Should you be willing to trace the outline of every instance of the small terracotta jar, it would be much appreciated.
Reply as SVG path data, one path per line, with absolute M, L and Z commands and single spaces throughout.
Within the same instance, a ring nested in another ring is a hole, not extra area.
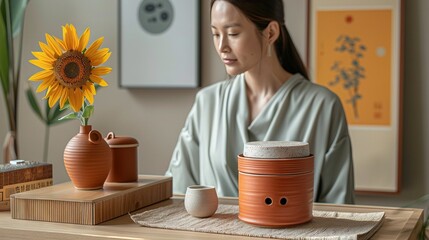
M 137 148 L 139 144 L 137 140 L 131 137 L 123 136 L 115 136 L 114 132 L 109 132 L 105 139 L 112 151 L 112 167 L 108 176 L 106 182 L 134 182 L 138 180 L 138 165 Z
M 314 157 L 310 153 L 309 148 L 307 143 L 294 142 L 251 142 L 246 144 L 243 152 L 246 156 L 241 153 L 238 157 L 239 183 L 239 213 L 238 218 L 243 221 L 252 224 L 267 227 L 280 227 L 304 223 L 310 221 L 312 218 L 314 170 Z

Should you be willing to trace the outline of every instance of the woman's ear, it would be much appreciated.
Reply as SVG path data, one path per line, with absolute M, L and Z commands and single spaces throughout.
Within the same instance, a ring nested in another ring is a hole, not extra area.
M 280 27 L 277 21 L 271 21 L 268 25 L 264 31 L 264 35 L 265 35 L 267 40 L 269 44 L 273 44 L 277 39 L 279 37 L 280 31 Z

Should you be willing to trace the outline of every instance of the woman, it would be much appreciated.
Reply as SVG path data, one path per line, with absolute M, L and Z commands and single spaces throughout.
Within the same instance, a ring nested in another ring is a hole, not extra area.
M 234 78 L 214 84 L 203 89 L 199 92 L 180 135 L 166 174 L 173 177 L 173 192 L 184 193 L 187 186 L 197 184 L 216 186 L 219 196 L 238 196 L 238 180 L 237 155 L 242 153 L 245 142 L 252 141 L 283 140 L 308 142 L 315 159 L 314 200 L 319 202 L 342 203 L 354 203 L 354 182 L 351 146 L 347 124 L 341 103 L 337 96 L 329 90 L 308 81 L 306 70 L 284 25 L 283 0 L 211 0 L 211 21 L 214 45 L 228 72 Z

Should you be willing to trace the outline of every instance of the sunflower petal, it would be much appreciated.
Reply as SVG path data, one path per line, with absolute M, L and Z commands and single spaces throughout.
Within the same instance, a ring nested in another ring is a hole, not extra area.
M 77 94 L 75 90 L 76 89 L 71 88 L 70 90 L 69 88 L 69 99 L 71 99 L 70 104 L 70 105 L 72 108 L 74 112 L 79 112 L 82 106 L 82 105 L 79 104 L 79 102 Z
M 91 62 L 91 63 L 98 60 L 99 59 L 106 55 L 109 51 L 109 49 L 108 48 L 105 48 L 98 50 L 92 54 L 88 54 L 87 56 L 88 58 Z
M 72 49 L 72 45 L 73 45 L 71 37 L 70 38 L 71 34 L 70 33 L 68 24 L 66 24 L 63 30 L 63 34 L 65 43 L 66 43 L 67 49 L 68 50 Z
M 90 76 L 90 80 L 98 84 L 103 87 L 108 86 L 108 83 L 102 78 L 96 75 L 91 74 Z
M 48 70 L 49 69 L 53 69 L 53 64 L 51 63 L 46 62 L 41 60 L 31 59 L 33 60 L 29 60 L 29 62 L 38 67 L 44 69 Z
M 90 81 L 87 81 L 87 82 L 84 86 L 87 91 L 89 91 L 90 94 L 94 96 L 96 95 L 96 89 L 94 85 L 95 84 Z
M 61 48 L 57 42 L 51 35 L 47 34 L 45 34 L 45 35 L 47 42 L 51 49 L 53 49 L 53 50 L 56 55 L 53 56 L 57 57 L 62 55 L 62 53 Z
M 49 98 L 49 107 L 52 108 L 59 99 L 60 99 L 63 87 L 61 86 L 57 88 L 56 91 L 53 91 L 51 96 Z
M 49 85 L 46 93 L 45 98 L 47 98 L 53 95 L 53 91 L 54 93 L 59 86 L 60 85 L 56 82 L 54 82 L 50 84 L 50 87 Z
M 74 91 L 74 106 L 72 106 L 75 111 L 76 112 L 80 110 L 83 105 L 83 101 L 84 101 L 81 89 L 80 88 L 76 88 Z
M 73 88 L 69 88 L 68 91 L 68 97 L 70 105 L 72 108 L 74 112 L 78 112 L 79 110 L 78 108 L 77 110 L 73 107 L 76 106 L 75 101 L 74 89 Z
M 63 51 L 67 51 L 67 48 L 64 41 L 54 36 L 53 36 L 54 38 L 60 46 L 62 50 Z
M 82 52 L 86 47 L 88 43 L 90 36 L 90 29 L 88 28 L 86 28 L 84 32 L 81 36 L 79 40 L 79 44 L 77 50 L 80 52 Z
M 55 60 L 54 58 L 50 57 L 44 52 L 32 52 L 33 56 L 35 56 L 37 59 L 42 60 L 46 62 L 51 62 L 52 64 Z
M 42 42 L 39 42 L 39 45 L 42 51 L 45 52 L 46 55 L 51 58 L 55 58 L 54 53 L 54 52 L 49 46 Z
M 51 77 L 45 80 L 40 84 L 36 90 L 36 93 L 42 92 L 43 91 L 49 87 L 50 87 L 52 83 L 53 83 L 55 79 L 54 77 Z
M 90 104 L 93 104 L 94 100 L 93 94 L 92 94 L 90 89 L 88 89 L 88 88 L 85 84 L 83 87 L 83 93 L 84 97 L 88 100 Z
M 38 73 L 32 75 L 29 79 L 31 81 L 39 81 L 47 78 L 51 76 L 53 76 L 53 71 L 51 70 L 43 70 L 39 72 L 36 72 Z
M 93 66 L 97 66 L 102 64 L 106 62 L 110 57 L 111 56 L 111 52 L 108 52 L 108 53 L 103 56 L 103 57 L 95 59 L 94 61 L 91 61 L 91 65 Z
M 68 91 L 67 88 L 63 88 L 61 93 L 60 102 L 60 108 L 62 109 L 64 106 L 68 98 L 68 93 L 67 95 Z
M 95 67 L 97 68 L 93 68 L 91 71 L 92 74 L 98 75 L 101 76 L 99 75 L 104 75 L 109 74 L 112 70 L 112 68 L 108 67 Z
M 75 50 L 77 50 L 79 43 L 79 39 L 77 34 L 76 29 L 73 24 L 70 24 L 69 27 L 69 38 L 71 38 L 72 45 L 72 49 Z
M 92 56 L 92 54 L 95 54 L 99 47 L 100 47 L 104 40 L 104 37 L 100 37 L 100 38 L 93 42 L 90 47 L 89 47 L 85 53 L 85 57 L 86 56 L 89 58 L 88 56 Z
M 109 49 L 107 48 L 102 48 L 104 49 L 95 50 L 97 51 L 87 53 L 86 56 L 89 60 L 93 61 L 98 58 L 100 58 L 106 54 L 108 53 Z
M 90 91 L 93 95 L 96 95 L 96 89 L 94 85 L 91 81 L 87 81 L 86 86 Z
M 69 43 L 68 34 L 68 29 L 67 24 L 66 26 L 62 26 L 63 40 L 65 48 L 65 50 L 67 50 L 71 49 L 70 46 L 72 45 Z

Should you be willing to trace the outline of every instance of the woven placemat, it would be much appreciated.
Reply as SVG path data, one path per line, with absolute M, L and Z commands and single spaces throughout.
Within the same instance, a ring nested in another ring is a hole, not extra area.
M 306 239 L 317 240 L 327 239 L 331 240 L 338 239 L 369 239 L 379 228 L 384 218 L 384 212 L 358 213 L 341 212 L 319 211 L 313 211 L 313 220 L 307 223 L 291 227 L 281 228 L 266 228 L 254 226 L 243 222 L 238 219 L 238 205 L 230 205 L 220 204 L 215 214 L 209 218 L 197 218 L 193 217 L 186 212 L 183 202 L 150 210 L 142 213 L 131 215 L 133 221 L 143 226 L 148 227 L 190 231 L 222 234 L 246 236 L 287 239 Z

